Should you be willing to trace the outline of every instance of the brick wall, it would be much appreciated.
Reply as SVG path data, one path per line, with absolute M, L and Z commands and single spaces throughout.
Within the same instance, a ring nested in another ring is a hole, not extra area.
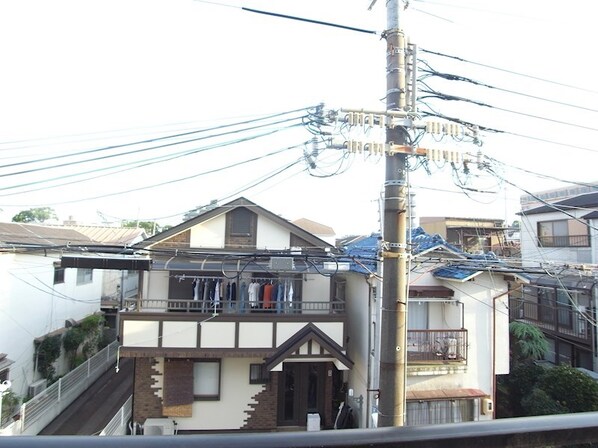
M 277 372 L 271 372 L 270 377 L 270 382 L 266 384 L 262 391 L 252 397 L 257 403 L 250 405 L 252 409 L 247 413 L 249 414 L 242 429 L 247 430 L 274 430 L 277 426 L 277 410 L 278 388 L 278 379 L 281 373 Z
M 156 370 L 152 368 L 158 362 L 153 358 L 135 358 L 134 398 L 133 409 L 133 419 L 135 422 L 142 423 L 148 418 L 158 418 L 163 417 L 162 412 L 162 400 L 156 394 L 156 390 L 155 386 L 157 382 L 155 378 Z

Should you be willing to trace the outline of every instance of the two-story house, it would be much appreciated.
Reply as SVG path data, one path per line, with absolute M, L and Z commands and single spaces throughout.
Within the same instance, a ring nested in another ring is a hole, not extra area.
M 444 238 L 445 241 L 465 252 L 470 253 L 483 253 L 491 251 L 500 256 L 505 253 L 509 255 L 515 248 L 510 245 L 506 237 L 506 232 L 508 229 L 502 219 L 471 218 L 455 217 L 419 217 L 419 224 L 426 232 L 432 235 L 437 234 Z
M 347 338 L 345 303 L 334 287 L 334 278 L 340 268 L 334 255 L 335 247 L 292 223 L 244 198 L 206 210 L 181 224 L 147 239 L 136 247 L 151 256 L 151 267 L 143 276 L 143 287 L 139 298 L 128 303 L 130 310 L 121 313 L 121 357 L 135 358 L 133 419 L 147 430 L 162 419 L 176 422 L 178 432 L 238 430 L 275 430 L 282 427 L 307 427 L 308 415 L 317 416 L 322 427 L 332 427 L 336 413 L 336 401 L 342 386 L 342 372 L 351 369 L 353 363 L 346 354 Z
M 560 201 L 521 211 L 521 244 L 523 265 L 541 267 L 547 272 L 531 276 L 531 284 L 523 289 L 519 296 L 513 298 L 510 308 L 512 318 L 534 323 L 543 331 L 549 342 L 549 350 L 544 359 L 556 364 L 562 363 L 593 370 L 598 369 L 598 360 L 595 346 L 596 334 L 596 296 L 598 252 L 597 242 L 598 226 L 598 192 L 569 197 Z
M 122 248 L 135 242 L 140 234 L 139 229 L 120 229 L 99 227 L 89 228 L 37 225 L 39 224 L 0 223 L 0 381 L 10 380 L 11 391 L 20 399 L 33 395 L 43 389 L 48 382 L 40 372 L 40 346 L 48 337 L 65 334 L 68 327 L 95 313 L 101 312 L 103 298 L 119 292 L 125 273 L 119 270 L 95 270 L 89 267 L 70 268 L 62 266 L 61 259 L 65 253 L 93 252 L 100 247 L 104 251 L 110 246 Z M 53 364 L 56 377 L 68 372 L 68 363 L 63 352 Z M 3 422 L 8 416 L 4 413 Z
M 495 390 L 495 375 L 509 373 L 508 294 L 508 280 L 516 280 L 512 275 L 492 271 L 500 263 L 494 258 L 474 257 L 449 244 L 440 235 L 429 235 L 419 227 L 411 231 L 407 330 L 406 425 L 420 425 L 492 419 Z M 357 416 L 361 427 L 376 427 L 377 396 L 386 392 L 379 389 L 380 330 L 383 289 L 380 274 L 382 270 L 377 261 L 380 249 L 380 239 L 378 235 L 353 239 L 343 250 L 352 262 L 350 272 L 344 273 L 347 313 L 350 324 L 347 352 L 355 365 L 348 373 L 349 396 L 348 402 Z

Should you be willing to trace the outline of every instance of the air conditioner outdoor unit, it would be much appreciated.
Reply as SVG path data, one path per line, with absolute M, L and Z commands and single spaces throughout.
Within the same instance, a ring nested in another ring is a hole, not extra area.
M 39 394 L 44 391 L 47 387 L 47 379 L 41 379 L 29 385 L 28 390 L 28 396 L 33 397 Z
M 148 418 L 143 425 L 143 435 L 175 435 L 175 425 L 173 420 L 166 418 Z

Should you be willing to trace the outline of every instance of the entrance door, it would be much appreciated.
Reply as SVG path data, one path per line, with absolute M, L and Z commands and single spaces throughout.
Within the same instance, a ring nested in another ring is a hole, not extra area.
M 278 394 L 278 426 L 307 426 L 307 414 L 313 412 L 319 412 L 321 418 L 324 419 L 325 374 L 326 374 L 325 363 L 304 363 L 284 362 L 283 370 L 280 374 Z

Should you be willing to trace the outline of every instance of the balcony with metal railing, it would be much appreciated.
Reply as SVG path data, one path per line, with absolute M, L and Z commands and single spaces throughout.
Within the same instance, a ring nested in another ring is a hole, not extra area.
M 181 299 L 177 300 L 169 299 L 146 299 L 140 300 L 130 299 L 124 301 L 126 309 L 131 311 L 181 313 L 198 314 L 265 314 L 289 315 L 306 314 L 345 314 L 345 302 L 340 300 L 329 300 L 315 301 L 311 300 L 281 301 L 230 301 L 224 300 L 217 302 L 210 300 L 193 300 Z
M 408 330 L 407 335 L 407 361 L 409 365 L 460 364 L 467 364 L 467 330 L 463 329 L 457 330 Z
M 590 247 L 590 238 L 588 234 L 583 234 L 581 235 L 568 235 L 546 236 L 538 236 L 538 247 Z
M 564 304 L 550 305 L 522 299 L 518 298 L 511 298 L 509 302 L 509 307 L 510 319 L 522 321 L 530 323 L 549 333 L 562 336 L 590 346 L 592 341 L 592 335 L 590 322 L 594 322 L 591 317 L 591 312 L 585 311 L 581 311 L 568 304 Z

